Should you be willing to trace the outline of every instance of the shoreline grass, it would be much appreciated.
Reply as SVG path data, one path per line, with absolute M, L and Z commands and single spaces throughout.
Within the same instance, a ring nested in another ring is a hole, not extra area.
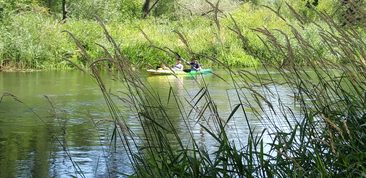
M 266 64 L 276 65 L 282 61 L 276 61 L 277 56 L 270 58 L 265 44 L 258 38 L 255 29 L 262 27 L 269 29 L 278 29 L 287 35 L 291 35 L 291 27 L 287 25 L 282 16 L 278 16 L 271 6 L 261 6 L 251 3 L 243 3 L 234 10 L 216 14 L 219 18 L 212 18 L 216 15 L 211 13 L 203 16 L 196 15 L 190 16 L 183 16 L 174 20 L 164 16 L 152 17 L 145 19 L 126 19 L 122 22 L 111 19 L 105 22 L 107 27 L 111 34 L 120 45 L 121 49 L 137 68 L 145 68 L 158 65 L 161 61 L 168 63 L 174 63 L 174 58 L 150 46 L 151 42 L 155 45 L 163 48 L 168 47 L 176 51 L 189 60 L 192 52 L 201 55 L 209 55 L 220 60 L 230 67 L 258 67 L 262 65 L 263 59 L 267 56 Z M 62 69 L 69 69 L 74 67 L 68 61 L 82 66 L 85 70 L 92 61 L 87 61 L 78 53 L 78 49 L 69 37 L 61 31 L 69 31 L 76 35 L 86 50 L 92 58 L 100 58 L 104 56 L 104 52 L 98 44 L 104 45 L 107 49 L 111 49 L 98 27 L 98 23 L 92 18 L 82 18 L 70 17 L 65 23 L 61 23 L 57 18 L 38 6 L 29 6 L 30 10 L 24 10 L 20 13 L 10 12 L 0 22 L 2 24 L 0 38 L 2 42 L 0 46 L 0 64 L 5 67 L 8 63 L 20 69 L 39 69 L 43 70 Z M 304 27 L 299 33 L 310 39 L 321 56 L 329 55 L 327 51 L 321 51 L 323 47 L 319 36 L 313 36 L 318 25 L 325 24 L 302 23 L 293 27 L 297 28 Z M 184 34 L 189 45 L 189 51 L 187 48 L 175 31 Z M 207 66 L 216 66 L 220 65 L 202 57 L 201 62 Z M 283 35 L 279 33 L 272 33 L 278 41 L 285 42 Z M 316 14 L 310 9 L 312 19 L 317 23 L 324 22 L 315 18 Z M 279 13 L 294 14 L 290 9 L 285 11 L 283 7 Z M 327 5 L 322 2 L 319 9 L 324 10 Z M 141 34 L 141 30 L 145 32 L 149 40 Z M 288 17 L 287 21 L 293 21 L 296 19 Z M 237 32 L 243 34 L 239 39 Z M 295 49 L 300 47 L 292 45 Z
M 293 177 L 363 176 L 366 170 L 364 151 L 366 106 L 365 95 L 365 68 L 361 54 L 365 52 L 363 47 L 364 41 L 354 29 L 339 27 L 327 14 L 319 14 L 328 28 L 315 24 L 315 30 L 320 36 L 325 49 L 332 52 L 325 56 L 321 55 L 310 39 L 300 33 L 297 28 L 289 24 L 293 38 L 290 40 L 288 35 L 279 30 L 256 29 L 261 39 L 266 45 L 269 57 L 276 57 L 280 61 L 277 69 L 282 78 L 280 83 L 273 79 L 268 71 L 268 78 L 264 79 L 257 73 L 251 73 L 245 70 L 233 71 L 229 65 L 224 65 L 231 78 L 231 85 L 236 94 L 237 100 L 229 116 L 219 113 L 204 78 L 197 77 L 197 85 L 202 89 L 192 98 L 181 99 L 172 91 L 168 92 L 173 101 L 168 109 L 154 93 L 154 89 L 141 79 L 138 73 L 131 71 L 131 62 L 112 37 L 104 24 L 100 24 L 113 50 L 105 53 L 111 58 L 96 60 L 91 66 L 92 74 L 101 89 L 112 117 L 115 121 L 115 131 L 119 135 L 118 139 L 127 153 L 134 168 L 136 177 Z M 146 146 L 140 147 L 120 112 L 111 94 L 107 90 L 99 75 L 98 62 L 109 61 L 119 73 L 121 82 L 128 90 L 122 98 L 130 103 L 131 112 L 136 114 L 144 133 L 143 138 Z M 208 152 L 207 148 L 201 146 L 191 132 L 187 133 L 190 138 L 189 144 L 184 143 L 176 128 L 171 122 L 167 110 L 173 107 L 179 111 L 180 117 L 188 129 L 190 120 L 210 119 L 211 126 L 197 122 L 203 130 L 215 140 L 217 147 L 213 153 Z M 235 114 L 240 112 L 244 118 L 249 129 L 246 145 L 236 145 L 227 134 L 227 125 Z M 270 123 L 260 134 L 256 134 L 249 121 L 249 116 Z M 293 99 L 293 104 L 282 101 L 278 91 L 279 86 L 285 86 L 291 89 L 290 95 Z M 272 116 L 284 119 L 282 125 L 277 125 Z M 294 113 L 292 106 L 297 106 L 300 110 L 299 116 Z M 348 68 L 334 60 L 348 61 Z M 271 143 L 264 143 L 264 136 L 271 137 Z M 310 68 L 305 70 L 301 63 L 307 63 Z M 279 33 L 282 40 L 278 40 L 273 33 Z M 265 57 L 262 61 L 264 68 L 268 64 Z M 190 108 L 182 107 L 185 102 L 190 103 Z M 238 30 L 236 35 L 245 36 Z M 254 86 L 261 86 L 261 90 L 257 90 Z M 276 100 L 272 100 L 273 96 L 278 96 Z M 255 98 L 253 103 L 249 98 Z M 256 111 L 250 114 L 248 110 Z M 173 136 L 168 138 L 168 134 Z

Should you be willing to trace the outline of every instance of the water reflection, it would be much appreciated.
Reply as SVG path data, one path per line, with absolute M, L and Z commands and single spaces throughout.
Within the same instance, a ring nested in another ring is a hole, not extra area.
M 0 93 L 7 91 L 17 96 L 24 104 L 16 101 L 10 97 L 4 98 L 0 104 L 0 177 L 69 177 L 73 176 L 84 177 L 123 177 L 127 174 L 133 173 L 128 157 L 117 140 L 115 146 L 113 140 L 113 133 L 114 125 L 99 89 L 89 75 L 75 71 L 61 72 L 7 73 L 0 73 Z M 237 90 L 230 84 L 230 80 L 225 81 L 214 75 L 192 77 L 180 76 L 160 76 L 146 77 L 146 83 L 160 99 L 162 104 L 166 107 L 171 123 L 177 130 L 184 144 L 189 145 L 192 141 L 189 132 L 191 131 L 195 140 L 201 146 L 212 152 L 216 149 L 217 144 L 214 139 L 203 129 L 202 125 L 211 128 L 214 123 L 209 112 L 197 120 L 199 113 L 192 109 L 192 104 L 198 101 L 197 95 L 206 85 L 222 120 L 226 122 L 234 107 L 239 103 Z M 244 106 L 245 115 L 241 110 L 234 114 L 227 126 L 227 130 L 231 140 L 237 144 L 246 145 L 249 130 L 246 117 L 257 134 L 265 128 L 280 127 L 286 128 L 287 123 L 281 113 L 290 114 L 281 104 L 294 105 L 290 90 L 286 87 L 273 85 L 268 87 L 276 91 L 276 95 L 268 94 L 264 88 L 255 88 L 258 92 L 269 97 L 273 104 L 279 103 L 271 107 L 264 101 L 256 99 L 249 90 L 241 89 L 239 95 L 252 105 L 252 107 Z M 141 146 L 146 144 L 140 124 L 149 125 L 149 123 L 140 123 L 135 113 L 128 113 L 128 109 L 121 107 L 122 112 L 129 127 L 136 136 L 136 142 Z M 115 93 L 123 93 L 123 89 L 119 83 L 107 79 L 109 74 L 105 74 L 108 89 Z M 43 95 L 47 95 L 52 101 L 57 111 L 55 112 Z M 176 97 L 181 99 L 180 108 L 175 105 Z M 206 102 L 198 102 L 195 107 L 202 108 Z M 295 117 L 299 116 L 296 107 L 292 107 Z

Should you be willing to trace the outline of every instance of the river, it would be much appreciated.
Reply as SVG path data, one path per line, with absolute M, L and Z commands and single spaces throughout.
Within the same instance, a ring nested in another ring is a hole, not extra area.
M 0 103 L 0 177 L 68 177 L 84 175 L 86 177 L 122 177 L 134 173 L 125 153 L 117 150 L 112 151 L 113 143 L 111 142 L 113 126 L 108 109 L 100 89 L 90 75 L 77 71 L 48 71 L 46 72 L 20 72 L 0 73 L 0 92 L 3 96 Z M 169 109 L 170 87 L 177 96 L 194 100 L 195 96 L 202 88 L 194 77 L 152 76 L 143 75 L 141 76 L 162 99 Z M 227 120 L 231 112 L 239 101 L 228 74 L 223 71 L 219 71 L 202 77 L 223 120 Z M 251 95 L 243 96 L 247 103 L 262 102 L 262 108 L 258 106 L 250 109 L 246 109 L 250 124 L 255 131 L 259 133 L 265 128 L 269 130 L 275 125 L 279 127 L 286 125 L 285 121 L 261 101 Z M 238 144 L 245 144 L 249 131 L 243 112 L 234 114 L 228 125 L 229 134 L 233 137 Z M 209 150 L 214 148 L 214 141 L 194 119 L 189 124 L 195 139 Z M 267 88 L 273 88 L 278 94 L 268 97 L 271 101 L 278 101 L 281 97 L 281 102 L 293 106 L 293 100 L 291 90 L 283 86 L 271 84 Z M 122 107 L 122 112 L 127 123 L 136 135 L 142 135 L 142 130 L 135 113 L 129 113 L 127 108 L 125 113 Z M 190 140 L 186 135 L 188 131 L 184 123 L 174 109 L 168 111 L 172 118 L 172 123 L 178 128 L 183 140 Z M 108 72 L 103 74 L 107 84 L 107 89 L 114 93 L 123 95 L 126 91 L 121 82 L 110 80 Z M 124 105 L 123 101 L 117 100 L 116 105 Z M 257 86 L 255 90 L 261 93 L 262 88 Z M 295 116 L 299 114 L 294 106 Z M 258 119 L 259 114 L 264 119 Z M 258 111 L 254 114 L 253 109 Z M 276 102 L 273 102 L 276 109 Z

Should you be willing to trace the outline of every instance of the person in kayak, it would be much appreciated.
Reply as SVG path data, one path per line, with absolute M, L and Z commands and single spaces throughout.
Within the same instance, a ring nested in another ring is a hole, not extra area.
M 193 60 L 189 63 L 191 67 L 191 70 L 195 70 L 196 71 L 201 70 L 201 66 L 200 65 L 196 59 L 191 59 Z
M 169 70 L 169 66 L 168 68 L 163 62 L 158 66 L 157 65 L 156 70 Z
M 177 71 L 183 71 L 184 66 L 183 65 L 181 59 L 177 59 L 176 62 L 176 63 L 172 68 L 172 70 Z

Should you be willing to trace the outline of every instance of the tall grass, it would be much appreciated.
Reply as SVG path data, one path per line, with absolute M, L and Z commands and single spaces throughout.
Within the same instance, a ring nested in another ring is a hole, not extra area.
M 268 69 L 268 77 L 243 70 L 235 70 L 211 55 L 203 55 L 187 51 L 187 54 L 197 55 L 224 65 L 231 78 L 226 80 L 235 91 L 236 101 L 231 113 L 227 115 L 218 112 L 217 106 L 211 96 L 206 81 L 198 76 L 195 81 L 201 89 L 194 97 L 181 99 L 173 89 L 168 91 L 169 108 L 164 104 L 151 86 L 136 72 L 131 70 L 131 61 L 110 34 L 105 25 L 100 23 L 111 48 L 106 52 L 108 57 L 96 60 L 90 65 L 93 76 L 101 89 L 115 124 L 114 136 L 122 143 L 124 150 L 128 153 L 137 177 L 305 177 L 330 177 L 337 176 L 360 177 L 365 175 L 365 121 L 366 113 L 365 72 L 366 68 L 364 28 L 357 29 L 341 27 L 329 15 L 314 11 L 323 23 L 311 23 L 312 33 L 322 40 L 313 41 L 303 33 L 302 16 L 295 11 L 291 11 L 300 21 L 283 21 L 290 33 L 279 30 L 272 30 L 264 28 L 254 28 L 267 51 L 262 60 L 263 66 L 267 70 L 269 57 L 278 61 L 277 70 L 281 77 L 279 81 L 272 78 Z M 140 137 L 136 137 L 129 128 L 114 98 L 109 92 L 99 74 L 97 64 L 106 61 L 113 64 L 118 72 L 120 81 L 129 91 L 118 97 L 124 102 L 129 104 L 130 111 L 136 114 L 144 134 Z M 228 126 L 238 112 L 246 122 L 249 133 L 245 144 L 236 144 L 228 134 Z M 193 120 L 202 127 L 204 132 L 213 138 L 217 146 L 212 153 L 196 140 L 188 124 Z M 173 108 L 177 110 L 188 132 L 189 142 L 185 142 L 168 114 L 168 110 Z M 284 102 L 278 90 L 282 85 L 291 89 L 292 104 Z M 253 117 L 266 124 L 264 129 L 259 135 L 249 121 Z M 234 26 L 232 30 L 244 44 L 248 43 L 246 33 Z M 294 106 L 301 111 L 297 115 L 294 110 Z M 187 101 L 191 107 L 186 109 Z M 307 69 L 300 64 L 307 64 Z M 143 140 L 143 147 L 138 143 Z M 278 119 L 284 121 L 279 125 Z M 84 46 L 78 45 L 81 51 Z M 317 48 L 320 44 L 324 49 Z M 233 24 L 237 23 L 233 17 Z M 197 122 L 204 120 L 209 122 Z
M 192 52 L 199 54 L 199 56 L 208 54 L 219 59 L 227 65 L 233 67 L 255 67 L 261 65 L 263 56 L 269 56 L 266 46 L 252 29 L 263 27 L 270 29 L 278 29 L 287 34 L 291 35 L 291 30 L 281 18 L 292 13 L 287 8 L 278 8 L 280 13 L 287 13 L 280 17 L 272 12 L 277 10 L 249 3 L 244 3 L 233 8 L 229 11 L 219 11 L 226 8 L 227 3 L 220 3 L 218 11 L 214 11 L 215 5 L 211 6 L 206 2 L 202 2 L 209 13 L 184 16 L 173 19 L 167 16 L 151 17 L 144 19 L 126 17 L 132 15 L 122 13 L 129 10 L 122 8 L 122 12 L 118 14 L 119 10 L 112 8 L 109 12 L 105 10 L 110 8 L 111 4 L 103 2 L 95 1 L 104 5 L 94 13 L 105 17 L 107 28 L 121 46 L 122 50 L 135 66 L 142 68 L 147 68 L 154 66 L 162 61 L 169 63 L 175 62 L 173 58 L 160 51 L 150 47 L 150 43 L 141 33 L 142 29 L 155 45 L 161 47 L 168 47 L 178 52 L 187 59 L 191 56 L 175 31 L 185 34 Z M 91 61 L 87 61 L 79 54 L 75 45 L 63 31 L 69 31 L 79 38 L 80 42 L 93 58 L 99 58 L 104 56 L 104 52 L 98 44 L 111 48 L 103 36 L 103 32 L 98 27 L 97 22 L 88 15 L 95 11 L 85 7 L 84 11 L 81 10 L 84 2 L 73 3 L 74 11 L 66 22 L 60 22 L 57 15 L 51 14 L 44 7 L 28 5 L 15 11 L 7 11 L 6 16 L 1 20 L 0 47 L 0 64 L 5 65 L 13 64 L 14 68 L 53 69 L 64 69 L 73 68 L 67 61 L 71 61 L 85 68 L 89 65 Z M 317 27 L 310 23 L 302 24 L 304 29 L 300 34 L 305 34 L 314 41 L 319 41 L 314 46 L 318 50 L 322 50 L 321 38 L 312 35 Z M 202 58 L 200 62 L 208 66 L 217 66 L 212 61 Z M 247 38 L 247 42 L 243 44 L 237 36 L 239 31 Z M 277 62 L 278 55 L 271 58 L 267 57 L 267 63 L 272 64 Z M 281 41 L 287 40 L 281 35 L 274 32 L 274 37 Z M 237 26 L 234 30 L 226 27 L 233 27 L 232 17 L 237 21 Z M 318 8 L 323 9 L 328 5 L 322 1 Z M 222 28 L 218 29 L 218 23 Z M 319 53 L 320 56 L 326 53 Z M 92 6 L 90 3 L 87 7 Z

